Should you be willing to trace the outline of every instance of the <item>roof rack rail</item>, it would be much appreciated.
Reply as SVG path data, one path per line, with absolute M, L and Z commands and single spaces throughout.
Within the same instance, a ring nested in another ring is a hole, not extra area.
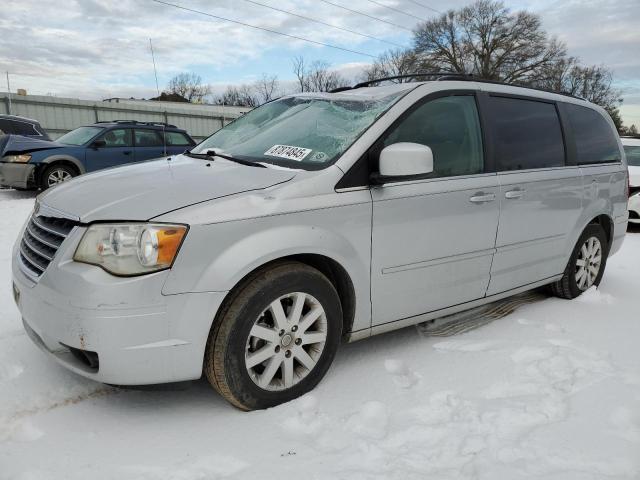
M 138 125 L 159 126 L 163 126 L 169 128 L 178 128 L 177 126 L 163 122 L 143 122 L 135 120 L 123 120 L 118 119 L 114 120 L 109 120 L 97 121 L 93 124 L 129 124 Z
M 417 72 L 419 73 L 406 74 L 384 77 L 361 82 L 352 87 L 354 89 L 369 86 L 372 84 L 379 83 L 385 81 L 421 77 L 433 77 L 439 79 L 445 77 L 452 79 L 471 79 L 472 75 L 471 74 L 451 72 Z
M 352 87 L 340 87 L 330 91 L 329 93 L 336 93 L 352 89 L 367 87 L 384 81 L 404 79 L 406 78 L 431 77 L 437 81 L 469 81 L 518 87 L 562 95 L 581 100 L 587 100 L 582 97 L 565 92 L 549 90 L 525 85 L 514 84 L 505 82 L 477 77 L 470 73 L 450 72 L 416 72 L 418 73 L 407 74 L 385 77 L 364 81 L 357 84 Z

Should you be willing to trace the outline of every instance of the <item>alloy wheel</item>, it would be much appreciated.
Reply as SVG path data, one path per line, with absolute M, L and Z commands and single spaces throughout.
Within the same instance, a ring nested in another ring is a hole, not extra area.
M 48 188 L 58 184 L 71 179 L 72 175 L 67 171 L 63 169 L 53 169 L 47 177 L 47 182 Z
M 271 302 L 255 321 L 252 327 L 247 340 L 245 355 L 245 364 L 250 377 L 256 385 L 265 390 L 278 391 L 290 388 L 298 383 L 312 371 L 322 354 L 327 338 L 327 319 L 324 309 L 318 300 L 311 295 L 301 292 L 294 292 L 280 297 Z
M 598 238 L 594 237 L 589 237 L 585 242 L 580 249 L 576 260 L 575 279 L 577 286 L 581 291 L 585 291 L 593 285 L 600 271 L 602 260 L 602 245 Z

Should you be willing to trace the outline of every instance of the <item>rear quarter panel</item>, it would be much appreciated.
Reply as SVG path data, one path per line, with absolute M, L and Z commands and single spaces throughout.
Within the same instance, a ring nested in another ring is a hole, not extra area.
M 580 167 L 582 173 L 583 187 L 583 213 L 574 231 L 574 243 L 568 247 L 571 252 L 577 238 L 589 222 L 600 215 L 606 215 L 613 221 L 613 237 L 609 255 L 616 253 L 621 246 L 625 235 L 628 216 L 627 205 L 627 181 L 626 166 L 622 164 L 612 164 L 610 165 L 584 165 Z

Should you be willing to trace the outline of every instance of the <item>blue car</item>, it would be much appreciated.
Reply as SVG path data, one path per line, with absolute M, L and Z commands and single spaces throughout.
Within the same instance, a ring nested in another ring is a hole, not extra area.
M 0 186 L 22 189 L 40 188 L 44 190 L 81 174 L 107 168 L 181 153 L 195 145 L 195 141 L 184 131 L 173 125 L 130 121 L 109 121 L 80 127 L 67 133 L 54 142 L 12 135 L 8 135 L 0 138 Z

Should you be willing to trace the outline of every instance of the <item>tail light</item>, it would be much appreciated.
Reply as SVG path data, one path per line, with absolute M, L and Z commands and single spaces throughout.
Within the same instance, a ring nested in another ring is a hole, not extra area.
M 626 191 L 627 195 L 627 200 L 629 199 L 630 195 L 630 175 L 628 169 L 628 167 L 626 171 L 627 189 Z

